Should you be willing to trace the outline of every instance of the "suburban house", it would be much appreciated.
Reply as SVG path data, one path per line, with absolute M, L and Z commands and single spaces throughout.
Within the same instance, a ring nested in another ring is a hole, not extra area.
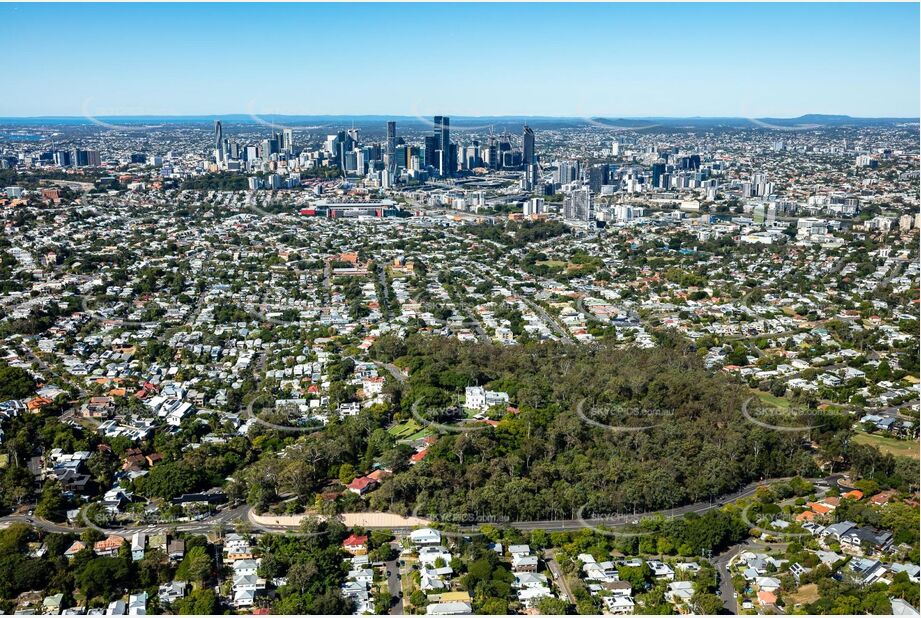
M 494 405 L 507 405 L 509 401 L 509 395 L 504 392 L 490 391 L 478 386 L 465 388 L 465 408 L 478 410 L 484 412 Z
M 363 555 L 367 554 L 368 550 L 368 536 L 352 534 L 343 541 L 342 546 L 344 550 L 354 556 Z
M 419 528 L 411 532 L 409 536 L 411 542 L 417 546 L 436 546 L 441 544 L 441 534 L 439 531 L 432 528 Z
M 348 486 L 348 490 L 360 496 L 374 489 L 378 485 L 377 481 L 369 477 L 368 476 L 355 478 Z
M 124 538 L 116 535 L 111 535 L 103 540 L 94 543 L 94 553 L 99 556 L 113 556 L 117 555 L 120 547 L 126 542 Z

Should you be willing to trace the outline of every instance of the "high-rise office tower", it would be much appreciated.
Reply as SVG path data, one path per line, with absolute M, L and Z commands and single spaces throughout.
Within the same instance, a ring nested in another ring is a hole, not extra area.
M 589 179 L 591 191 L 597 194 L 601 192 L 601 187 L 609 183 L 609 167 L 606 165 L 594 165 L 590 170 Z
M 661 182 L 662 178 L 665 174 L 666 170 L 666 165 L 663 161 L 652 164 L 652 186 L 657 188 L 661 186 Z
M 53 160 L 56 165 L 62 167 L 68 167 L 72 165 L 72 161 L 71 152 L 67 151 L 60 150 L 56 150 L 53 154 Z
M 293 129 L 288 128 L 283 130 L 282 142 L 284 151 L 289 154 L 293 154 L 294 148 L 294 144 Z
M 225 159 L 224 152 L 224 141 L 221 121 L 217 120 L 215 123 L 215 148 L 214 152 L 216 161 L 220 162 Z
M 436 151 L 442 151 L 441 155 L 435 155 L 435 162 L 442 176 L 451 176 L 456 168 L 456 156 L 451 148 L 450 135 L 450 122 L 449 117 L 434 116 L 434 127 Z
M 434 131 L 436 139 L 436 149 L 446 150 L 450 142 L 450 121 L 448 117 L 438 116 L 434 116 Z
M 274 137 L 270 139 L 266 139 L 261 142 L 260 157 L 264 160 L 269 160 L 273 154 L 278 154 L 280 146 L 279 141 Z
M 393 156 L 396 144 L 396 121 L 387 121 L 387 128 L 386 149 L 385 154 Z
M 87 150 L 75 149 L 71 160 L 76 167 L 98 167 L 102 163 L 98 151 L 92 150 Z
M 533 129 L 526 125 L 524 126 L 523 141 L 523 152 L 522 165 L 527 166 L 534 164 L 536 162 L 535 155 L 535 135 Z
M 482 156 L 489 169 L 496 169 L 498 166 L 498 149 L 496 141 L 494 137 L 490 136 L 488 140 L 487 146 L 482 153 Z
M 385 167 L 389 175 L 391 171 L 395 170 L 397 164 L 396 161 L 396 121 L 387 121 L 387 128 L 386 141 L 384 155 Z
M 432 135 L 430 136 L 425 136 L 424 141 L 423 166 L 435 166 L 437 161 L 436 153 L 437 147 L 437 136 Z
M 589 221 L 593 219 L 593 204 L 592 195 L 589 189 L 579 189 L 574 191 L 568 196 L 564 202 L 564 219 L 583 221 Z
M 560 162 L 557 174 L 558 178 L 558 183 L 562 185 L 571 183 L 579 178 L 580 172 L 580 165 L 578 160 L 571 161 L 562 161 Z

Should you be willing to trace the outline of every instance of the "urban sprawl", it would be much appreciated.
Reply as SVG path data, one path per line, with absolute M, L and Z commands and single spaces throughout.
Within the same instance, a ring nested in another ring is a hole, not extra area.
M 435 118 L 286 121 L 246 119 L 80 122 L 25 120 L 0 124 L 0 308 L 0 612 L 19 615 L 269 614 L 919 614 L 919 129 L 917 121 L 827 119 L 805 124 L 522 119 Z

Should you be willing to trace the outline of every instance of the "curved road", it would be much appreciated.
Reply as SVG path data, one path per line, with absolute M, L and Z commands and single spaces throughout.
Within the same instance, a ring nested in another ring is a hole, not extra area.
M 158 524 L 143 524 L 107 529 L 85 521 L 89 526 L 70 526 L 51 522 L 37 517 L 20 514 L 10 515 L 0 518 L 0 524 L 24 523 L 52 532 L 81 532 L 90 527 L 107 534 L 129 535 L 138 532 L 153 534 L 172 531 L 193 532 L 199 533 L 212 531 L 218 526 L 232 527 L 236 521 L 242 521 L 262 531 L 280 533 L 297 530 L 300 525 L 292 524 L 264 525 L 253 519 L 251 507 L 245 505 L 224 509 L 199 521 Z M 505 526 L 520 530 L 575 531 L 586 528 L 623 526 L 647 517 L 660 515 L 669 518 L 682 516 L 689 513 L 702 513 L 719 508 L 726 503 L 753 495 L 759 486 L 772 482 L 779 482 L 791 478 L 785 477 L 750 483 L 739 491 L 712 502 L 702 502 L 664 510 L 636 513 L 613 522 L 610 518 L 581 518 L 561 520 L 508 521 Z M 826 484 L 837 483 L 842 475 L 837 474 L 819 479 L 808 479 L 812 482 Z M 459 527 L 463 531 L 476 531 L 479 527 L 479 522 Z M 392 529 L 392 526 L 381 526 L 370 523 L 363 527 L 370 528 Z

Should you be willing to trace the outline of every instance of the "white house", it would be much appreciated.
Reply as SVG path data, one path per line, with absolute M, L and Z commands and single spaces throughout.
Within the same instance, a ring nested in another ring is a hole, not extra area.
M 489 391 L 481 387 L 478 386 L 474 387 L 466 387 L 465 392 L 465 401 L 464 408 L 473 409 L 484 411 L 495 405 L 508 404 L 509 400 L 508 394 L 504 392 Z
M 620 615 L 633 613 L 635 604 L 631 596 L 609 596 L 603 598 L 605 606 L 612 614 Z
M 410 533 L 410 541 L 417 546 L 433 546 L 440 545 L 441 541 L 441 534 L 439 531 L 432 528 L 420 528 Z

